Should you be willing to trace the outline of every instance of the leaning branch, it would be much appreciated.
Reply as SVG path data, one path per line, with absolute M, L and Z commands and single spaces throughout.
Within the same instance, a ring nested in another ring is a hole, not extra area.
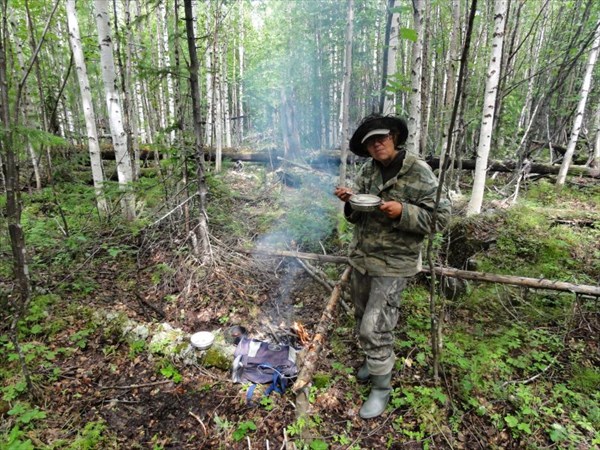
M 308 409 L 308 397 L 306 388 L 312 380 L 313 376 L 323 344 L 327 336 L 328 328 L 334 320 L 336 307 L 341 296 L 342 284 L 348 282 L 352 268 L 347 267 L 334 289 L 326 306 L 322 314 L 313 338 L 308 346 L 304 351 L 302 363 L 302 367 L 294 384 L 291 389 L 296 395 L 296 415 L 300 416 L 306 413 Z
M 437 266 L 434 270 L 436 274 L 453 278 L 513 285 L 539 289 L 546 289 L 600 297 L 600 286 L 596 286 L 564 282 L 552 280 L 488 273 L 462 270 Z M 267 250 L 241 250 L 240 251 L 252 254 L 282 257 L 289 257 L 320 261 L 330 263 L 348 263 L 348 258 L 343 256 L 325 255 L 318 254 L 287 251 Z M 430 269 L 423 267 L 422 272 L 429 273 Z

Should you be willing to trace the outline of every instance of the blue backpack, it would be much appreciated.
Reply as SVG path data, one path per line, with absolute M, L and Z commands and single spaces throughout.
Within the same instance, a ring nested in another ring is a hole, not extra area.
M 296 377 L 298 373 L 298 369 L 296 365 L 296 350 L 292 346 L 276 344 L 242 337 L 235 350 L 232 368 L 232 381 L 236 383 L 251 383 L 246 396 L 249 405 L 257 384 L 265 384 L 270 383 L 270 385 L 265 392 L 266 397 L 273 391 L 283 394 L 290 380 Z

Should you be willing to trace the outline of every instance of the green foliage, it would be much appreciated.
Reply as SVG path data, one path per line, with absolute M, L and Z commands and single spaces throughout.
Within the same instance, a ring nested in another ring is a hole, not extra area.
M 183 380 L 183 376 L 181 374 L 173 364 L 173 363 L 167 360 L 162 360 L 159 365 L 159 373 L 168 379 L 171 379 L 174 383 L 179 383 Z
M 93 450 L 102 448 L 101 444 L 106 443 L 107 439 L 103 434 L 107 426 L 102 422 L 88 422 L 77 434 L 76 439 L 69 445 L 68 449 L 73 450 Z
M 257 428 L 255 423 L 252 421 L 245 421 L 240 423 L 234 432 L 232 436 L 235 441 L 238 442 L 245 438 L 251 431 L 256 431 Z
M 134 358 L 138 355 L 144 352 L 146 348 L 146 342 L 143 340 L 136 340 L 130 343 L 129 357 L 133 359 Z

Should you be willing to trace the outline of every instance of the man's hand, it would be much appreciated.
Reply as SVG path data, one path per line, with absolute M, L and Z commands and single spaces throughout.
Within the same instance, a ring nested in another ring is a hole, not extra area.
M 344 202 L 348 202 L 353 194 L 353 192 L 349 189 L 345 187 L 336 187 L 334 193 L 340 200 Z
M 388 201 L 381 204 L 379 208 L 388 218 L 392 219 L 396 219 L 400 217 L 402 213 L 403 207 L 402 203 L 395 201 Z

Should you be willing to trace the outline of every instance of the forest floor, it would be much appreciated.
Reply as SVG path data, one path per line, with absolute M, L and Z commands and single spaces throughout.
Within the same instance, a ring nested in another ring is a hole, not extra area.
M 23 320 L 20 342 L 34 383 L 34 391 L 27 393 L 7 327 L 2 329 L 0 353 L 4 386 L 0 403 L 0 448 L 71 449 L 413 449 L 432 448 L 449 449 L 596 448 L 600 443 L 600 363 L 598 299 L 548 291 L 540 292 L 502 285 L 460 284 L 457 295 L 444 303 L 445 352 L 440 381 L 433 380 L 429 340 L 429 294 L 426 276 L 415 277 L 405 295 L 397 337 L 392 399 L 384 415 L 373 420 L 362 420 L 357 413 L 370 388 L 356 382 L 355 373 L 363 358 L 355 338 L 352 312 L 339 306 L 322 351 L 309 393 L 310 407 L 307 415 L 297 418 L 294 395 L 289 391 L 264 397 L 260 386 L 251 405 L 246 401 L 247 385 L 231 382 L 231 371 L 204 364 L 185 364 L 180 358 L 153 350 L 147 339 L 126 340 L 119 321 L 103 321 L 98 317 L 116 314 L 142 325 L 163 323 L 188 335 L 200 330 L 223 331 L 234 325 L 245 326 L 250 337 L 265 340 L 280 339 L 299 346 L 291 327 L 293 321 L 301 323 L 311 337 L 331 293 L 294 259 L 247 255 L 241 248 L 285 242 L 287 248 L 343 254 L 347 239 L 330 240 L 336 221 L 317 224 L 325 234 L 314 239 L 316 216 L 337 206 L 313 209 L 319 197 L 278 183 L 267 183 L 259 175 L 230 171 L 219 186 L 212 186 L 212 202 L 222 209 L 212 214 L 212 263 L 203 264 L 187 250 L 187 242 L 173 216 L 137 232 L 106 230 L 64 242 L 65 251 L 56 251 L 52 244 L 34 246 L 36 293 Z M 540 219 L 530 209 L 508 212 L 503 206 L 476 219 L 460 220 L 452 229 L 455 268 L 478 263 L 478 269 L 598 285 L 600 281 L 599 188 L 583 186 L 584 194 L 559 205 L 549 189 L 538 190 L 536 201 L 553 204 Z M 319 270 L 335 284 L 344 267 L 325 263 Z M 291 210 L 303 217 L 301 224 L 270 226 L 292 216 Z M 291 202 L 280 201 L 289 189 L 296 191 Z M 0 273 L 0 292 L 10 284 Z M 564 225 L 564 210 L 575 210 Z M 559 235 L 564 241 L 552 247 Z M 331 196 L 330 185 L 323 196 Z

